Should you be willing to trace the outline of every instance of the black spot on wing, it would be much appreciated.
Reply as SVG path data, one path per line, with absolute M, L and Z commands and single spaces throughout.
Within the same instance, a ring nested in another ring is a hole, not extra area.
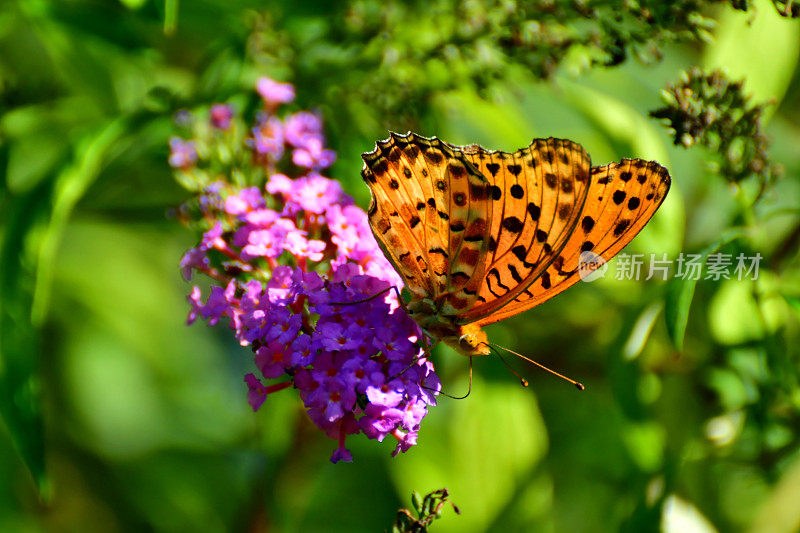
M 523 223 L 516 217 L 506 217 L 502 222 L 502 227 L 508 231 L 514 233 L 520 233 L 523 228 Z
M 450 230 L 457 233 L 463 231 L 464 231 L 465 227 L 464 223 L 462 222 L 456 222 L 450 224 Z

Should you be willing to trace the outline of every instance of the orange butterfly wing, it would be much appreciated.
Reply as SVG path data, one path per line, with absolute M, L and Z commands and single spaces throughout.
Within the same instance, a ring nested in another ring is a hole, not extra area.
M 487 233 L 492 214 L 488 180 L 472 166 L 459 147 L 451 146 L 434 137 L 429 139 L 413 134 L 400 135 L 392 133 L 388 139 L 378 142 L 374 151 L 362 155 L 365 163 L 362 174 L 374 197 L 368 212 L 371 227 L 386 256 L 404 280 L 407 288 L 419 299 L 431 298 L 431 311 L 456 317 L 473 306 L 483 279 L 484 258 L 488 245 Z
M 375 151 L 363 154 L 365 164 L 362 174 L 373 194 L 369 214 L 370 224 L 383 251 L 418 300 L 430 299 L 429 315 L 453 316 L 460 324 L 486 325 L 534 307 L 568 288 L 579 280 L 580 253 L 590 251 L 608 261 L 633 239 L 655 213 L 669 190 L 670 178 L 666 169 L 655 162 L 628 159 L 601 167 L 592 167 L 588 154 L 576 142 L 558 139 L 535 139 L 528 148 L 509 153 L 488 150 L 476 145 L 461 147 L 409 133 L 405 135 L 391 134 L 390 138 L 377 143 Z
M 589 155 L 578 145 L 569 140 L 551 139 L 535 139 L 528 148 L 512 153 L 487 151 L 480 147 L 469 147 L 464 150 L 472 162 L 492 183 L 493 212 L 489 248 L 486 258 L 485 280 L 479 292 L 478 304 L 459 317 L 461 323 L 469 323 L 495 314 L 526 291 L 538 278 L 548 275 L 547 270 L 558 257 L 577 224 L 584 205 L 589 187 L 591 165 Z
M 665 198 L 671 183 L 668 171 L 658 163 L 641 160 L 625 159 L 621 162 L 591 169 L 591 180 L 587 197 L 579 216 L 580 222 L 569 235 L 566 244 L 541 276 L 531 285 L 512 299 L 506 300 L 501 308 L 490 314 L 486 313 L 471 319 L 481 326 L 495 322 L 527 310 L 553 297 L 571 286 L 580 279 L 580 262 L 582 253 L 591 252 L 607 261 L 617 254 L 633 239 L 652 217 Z

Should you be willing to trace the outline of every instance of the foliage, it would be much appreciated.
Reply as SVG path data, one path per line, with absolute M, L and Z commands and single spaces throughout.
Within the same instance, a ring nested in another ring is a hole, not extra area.
M 790 18 L 795 18 L 800 17 L 800 6 L 792 0 L 771 0 L 774 6 L 780 16 Z M 745 0 L 731 0 L 731 4 L 734 8 L 746 11 L 752 8 L 752 2 Z
M 280 15 L 253 16 L 254 31 L 247 46 L 256 64 L 289 72 L 297 83 L 321 94 L 341 108 L 385 124 L 386 117 L 395 128 L 419 129 L 421 117 L 430 110 L 431 98 L 439 92 L 470 87 L 489 98 L 496 94 L 496 82 L 506 82 L 517 72 L 548 80 L 564 65 L 579 72 L 597 66 L 618 66 L 632 57 L 646 64 L 659 61 L 664 44 L 710 41 L 715 21 L 709 14 L 720 0 L 636 1 L 632 2 L 565 0 L 437 0 L 430 2 L 355 0 L 337 10 L 334 17 L 308 17 L 311 30 L 298 33 L 285 29 Z M 333 72 L 348 72 L 337 86 L 324 86 L 321 81 Z M 738 10 L 751 11 L 753 4 L 731 1 Z M 797 5 L 775 6 L 782 13 L 795 13 Z M 359 102 L 370 102 L 369 109 L 364 109 Z
M 750 105 L 748 97 L 743 94 L 742 82 L 730 82 L 721 71 L 706 73 L 695 67 L 682 75 L 680 82 L 669 86 L 661 95 L 666 107 L 651 112 L 651 117 L 668 120 L 676 144 L 687 148 L 697 143 L 720 155 L 720 161 L 717 172 L 731 182 L 738 182 L 755 174 L 764 188 L 775 178 L 777 171 L 770 163 L 767 151 L 769 143 L 762 129 L 763 105 Z
M 441 518 L 443 509 L 446 503 L 451 503 L 453 509 L 456 514 L 460 514 L 459 508 L 451 502 L 448 502 L 449 493 L 447 489 L 443 488 L 429 493 L 422 498 L 417 491 L 412 492 L 411 500 L 417 517 L 413 516 L 410 510 L 403 508 L 398 511 L 396 520 L 392 528 L 392 533 L 426 533 L 429 527 L 436 519 Z
M 565 61 L 581 69 L 599 65 L 617 66 L 631 55 L 647 63 L 660 58 L 660 46 L 667 42 L 709 40 L 713 21 L 701 13 L 706 3 L 693 0 L 673 2 L 586 2 L 571 0 L 476 1 L 472 0 L 441 0 L 409 3 L 400 1 L 357 0 L 346 5 L 333 20 L 313 19 L 313 30 L 296 35 L 280 28 L 280 21 L 267 16 L 257 17 L 249 48 L 257 64 L 289 70 L 299 85 L 314 87 L 315 92 L 327 92 L 330 99 L 347 108 L 359 102 L 370 102 L 370 110 L 358 108 L 359 113 L 370 113 L 375 121 L 388 115 L 392 122 L 413 129 L 437 92 L 472 86 L 484 95 L 497 80 L 507 80 L 510 72 L 523 70 L 537 78 L 549 79 Z M 349 73 L 342 85 L 327 87 L 319 85 L 327 74 L 336 71 Z M 305 49 L 301 56 L 291 51 Z

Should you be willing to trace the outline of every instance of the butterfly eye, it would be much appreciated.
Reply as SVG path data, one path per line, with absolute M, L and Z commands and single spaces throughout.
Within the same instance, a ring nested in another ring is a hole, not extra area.
M 460 346 L 465 349 L 474 349 L 476 346 L 476 340 L 474 335 L 470 334 L 465 334 L 460 337 L 459 342 Z

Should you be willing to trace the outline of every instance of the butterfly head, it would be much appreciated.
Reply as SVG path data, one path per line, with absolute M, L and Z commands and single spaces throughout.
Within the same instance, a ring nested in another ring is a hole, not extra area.
M 490 352 L 487 335 L 478 325 L 469 324 L 459 328 L 458 334 L 445 340 L 445 342 L 462 354 L 471 357 L 481 355 L 488 355 Z

